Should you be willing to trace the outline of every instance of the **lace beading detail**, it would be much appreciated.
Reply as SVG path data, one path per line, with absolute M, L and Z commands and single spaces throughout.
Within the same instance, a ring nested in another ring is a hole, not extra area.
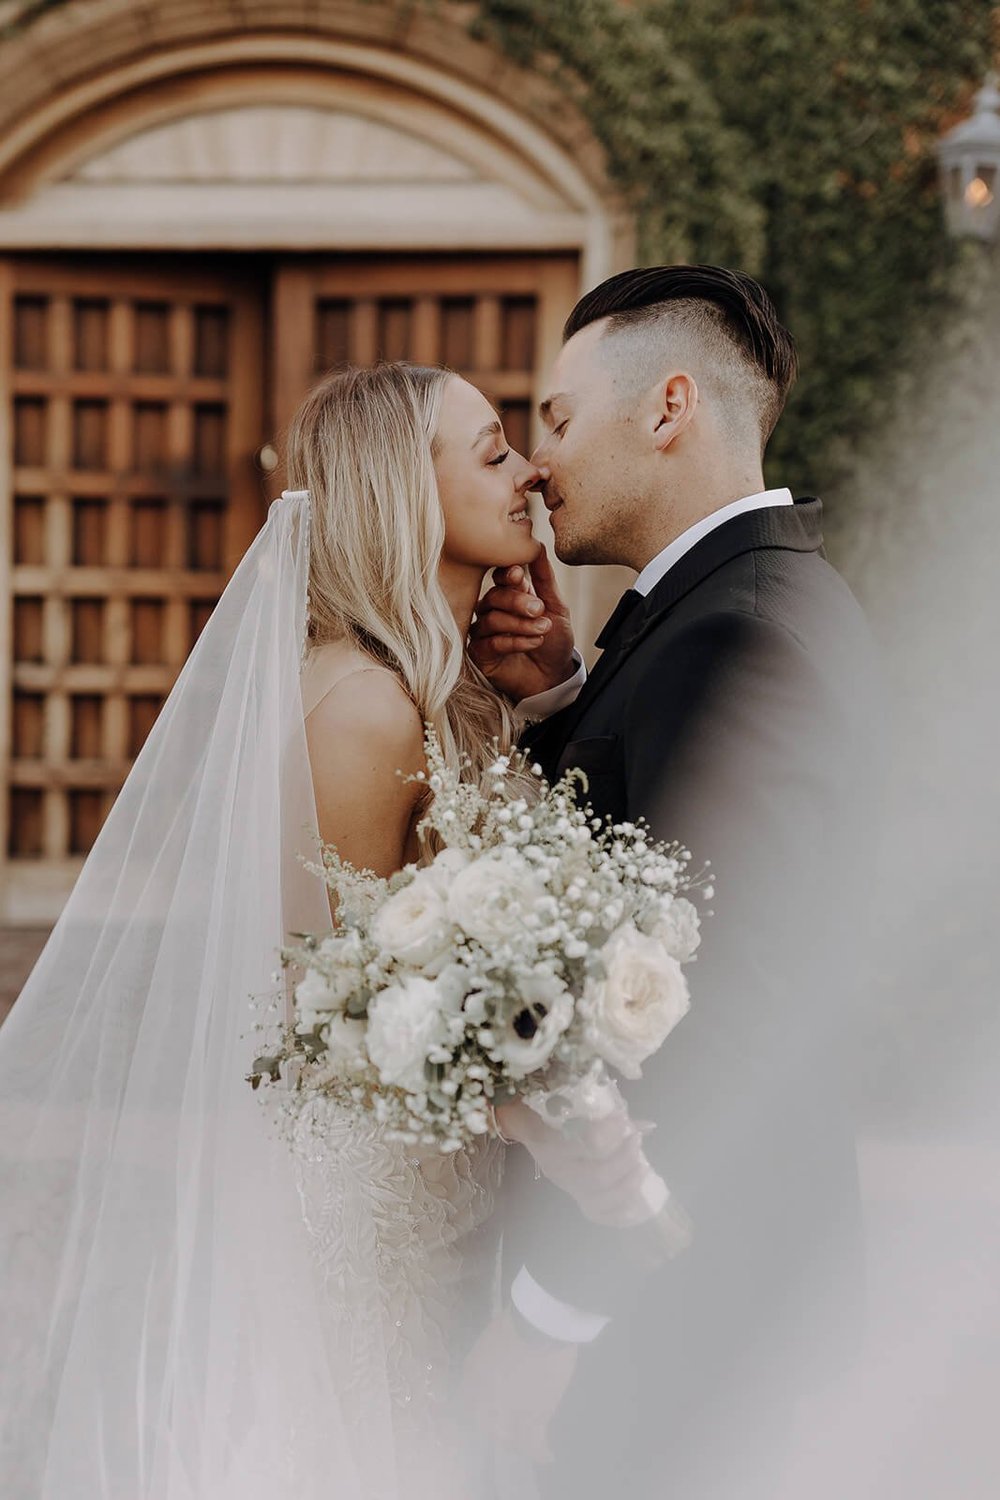
M 481 1137 L 469 1148 L 448 1155 L 388 1140 L 372 1115 L 346 1102 L 320 1095 L 303 1106 L 294 1123 L 292 1138 L 296 1183 L 322 1285 L 330 1331 L 352 1372 L 353 1384 L 347 1395 L 347 1416 L 360 1419 L 367 1406 L 389 1399 L 397 1462 L 443 1478 L 443 1468 L 458 1461 L 459 1435 L 447 1427 L 454 1418 L 454 1383 L 463 1312 L 490 1280 L 491 1219 L 503 1171 L 504 1147 L 495 1137 Z

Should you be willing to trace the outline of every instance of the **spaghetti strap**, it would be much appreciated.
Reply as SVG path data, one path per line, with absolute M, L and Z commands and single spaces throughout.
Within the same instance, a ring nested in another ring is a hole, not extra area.
M 406 687 L 400 680 L 397 673 L 390 668 L 376 663 L 360 666 L 350 666 L 344 671 L 336 672 L 331 676 L 325 676 L 316 670 L 314 661 L 307 661 L 302 677 L 303 714 L 306 719 L 332 691 L 343 682 L 363 673 L 377 672 L 390 676 L 409 697 Z

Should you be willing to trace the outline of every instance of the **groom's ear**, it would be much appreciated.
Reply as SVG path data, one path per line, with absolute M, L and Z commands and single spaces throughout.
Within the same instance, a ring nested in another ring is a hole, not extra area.
M 699 398 L 698 388 L 693 376 L 683 372 L 673 373 L 657 387 L 657 399 L 654 415 L 653 439 L 656 449 L 663 452 L 687 429 L 693 419 Z

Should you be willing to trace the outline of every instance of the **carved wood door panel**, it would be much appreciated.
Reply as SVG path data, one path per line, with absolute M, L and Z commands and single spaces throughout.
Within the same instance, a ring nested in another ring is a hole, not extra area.
M 1 563 L 0 752 L 8 781 L 0 819 L 7 858 L 8 918 L 51 914 L 53 892 L 64 891 L 97 832 L 170 687 L 237 560 L 261 522 L 261 488 L 250 459 L 263 432 L 262 300 L 259 285 L 231 273 L 146 265 L 14 259 L 0 266 L 0 376 L 9 384 L 2 401 L 6 462 L 0 510 L 10 550 Z
M 281 486 L 281 435 L 302 396 L 322 373 L 343 364 L 398 358 L 451 365 L 481 387 L 502 411 L 509 440 L 524 453 L 532 446 L 538 379 L 559 348 L 561 325 L 578 292 L 578 264 L 573 255 L 461 255 L 457 254 L 210 259 L 10 258 L 0 266 L 0 538 L 0 639 L 0 922 L 54 918 L 205 619 Z M 278 467 L 264 459 L 273 446 Z
M 531 450 L 538 379 L 559 348 L 562 325 L 578 294 L 578 266 L 575 256 L 368 256 L 288 260 L 276 273 L 272 308 L 272 340 L 275 353 L 275 449 L 280 452 L 280 436 L 302 396 L 322 373 L 345 364 L 369 364 L 380 358 L 449 365 L 484 390 L 500 409 L 509 441 L 522 453 Z

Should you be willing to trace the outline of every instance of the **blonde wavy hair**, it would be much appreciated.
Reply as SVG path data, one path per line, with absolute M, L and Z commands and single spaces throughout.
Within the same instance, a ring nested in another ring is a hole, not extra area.
M 308 490 L 311 498 L 310 641 L 315 644 L 344 639 L 397 673 L 425 721 L 435 728 L 448 764 L 458 767 L 466 757 L 473 777 L 478 779 L 494 758 L 494 743 L 506 753 L 516 738 L 510 707 L 472 663 L 437 576 L 446 533 L 433 461 L 443 392 L 454 372 L 442 368 L 387 361 L 370 368 L 352 368 L 330 375 L 309 394 L 292 421 L 287 440 L 288 485 Z

